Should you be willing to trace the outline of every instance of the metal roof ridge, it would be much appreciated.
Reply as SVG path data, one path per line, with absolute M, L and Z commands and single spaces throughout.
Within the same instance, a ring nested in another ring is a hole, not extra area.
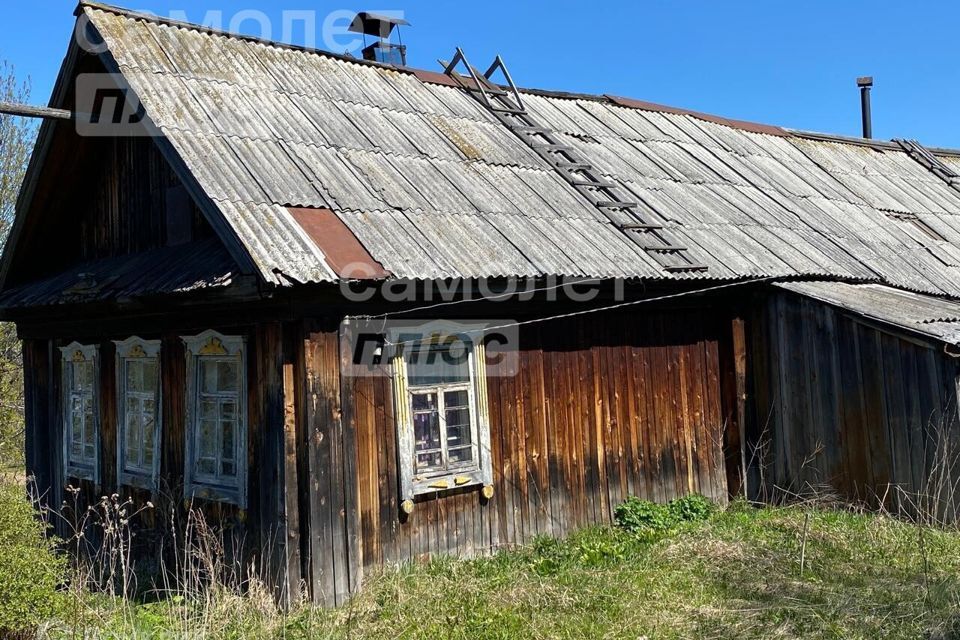
M 876 148 L 886 151 L 891 150 L 905 152 L 901 145 L 897 143 L 896 139 L 892 140 L 867 139 L 861 137 L 799 129 L 785 128 L 787 132 L 793 136 L 817 141 L 832 142 Z M 937 155 L 944 155 L 960 157 L 960 149 L 954 148 L 925 146 L 926 149 Z

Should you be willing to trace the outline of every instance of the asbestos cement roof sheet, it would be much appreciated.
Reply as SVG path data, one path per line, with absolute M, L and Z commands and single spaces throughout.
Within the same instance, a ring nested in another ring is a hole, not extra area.
M 87 3 L 82 9 L 153 121 L 238 237 L 263 277 L 279 285 L 336 280 L 322 253 L 287 211 L 289 207 L 331 209 L 392 277 L 414 279 L 560 275 L 657 279 L 731 279 L 809 276 L 874 281 L 913 291 L 960 298 L 960 192 L 892 145 L 854 144 L 615 98 L 523 92 L 529 116 L 577 150 L 600 174 L 636 198 L 646 222 L 658 224 L 707 271 L 679 274 L 665 269 L 467 91 L 410 71 L 213 31 Z

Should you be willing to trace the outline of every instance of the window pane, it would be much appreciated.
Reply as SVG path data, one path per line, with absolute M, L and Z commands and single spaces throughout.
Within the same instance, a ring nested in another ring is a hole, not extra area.
M 70 442 L 70 458 L 74 460 L 79 460 L 82 454 L 82 424 L 79 417 L 79 414 L 75 413 L 73 415 L 73 423 L 71 427 Z
M 455 449 L 451 449 L 449 454 L 450 465 L 461 465 L 473 462 L 473 451 L 472 447 L 464 447 L 466 448 Z
M 224 476 L 231 477 L 236 476 L 236 465 L 231 461 L 222 461 L 221 466 L 221 475 Z
M 199 359 L 199 376 L 201 392 L 213 394 L 218 392 L 217 367 L 217 362 L 209 359 Z
M 453 391 L 446 391 L 444 394 L 444 404 L 446 409 L 455 408 L 465 408 L 469 406 L 469 394 L 467 390 L 457 390 Z
M 127 391 L 140 392 L 144 390 L 144 373 L 142 360 L 126 360 L 126 387 Z
M 214 459 L 210 458 L 200 458 L 197 463 L 197 472 L 201 474 L 210 475 L 214 475 L 216 468 L 216 463 Z
M 416 447 L 416 451 L 423 451 L 441 448 L 441 442 L 438 415 L 435 411 L 426 413 L 417 413 L 414 417 L 414 424 Z
M 142 360 L 143 391 L 149 393 L 156 393 L 158 386 L 159 379 L 158 374 L 158 364 L 156 358 L 151 358 Z
M 469 352 L 460 341 L 450 345 L 433 345 L 413 351 L 407 355 L 409 385 L 414 386 L 425 386 L 445 384 L 456 384 L 469 382 Z
M 87 396 L 83 398 L 84 424 L 84 443 L 92 448 L 95 436 L 94 431 L 94 427 L 93 402 L 92 397 Z
M 133 442 L 128 438 L 125 454 L 124 468 L 127 470 L 137 471 L 140 467 L 139 455 L 139 450 L 136 442 Z
M 227 460 L 233 460 L 235 457 L 235 442 L 234 438 L 235 430 L 235 424 L 231 421 L 221 421 L 222 437 L 221 458 Z
M 413 409 L 415 411 L 435 410 L 437 407 L 437 394 L 433 393 L 418 393 L 413 395 L 412 399 Z
M 88 361 L 86 362 L 75 362 L 71 364 L 72 376 L 72 386 L 74 391 L 85 391 L 92 390 L 93 378 L 93 363 Z
M 448 422 L 447 429 L 447 443 L 448 447 L 454 447 L 472 444 L 472 439 L 471 428 L 469 424 L 463 424 L 455 425 Z
M 239 368 L 235 359 L 230 361 L 221 361 L 217 362 L 219 391 L 222 392 L 229 392 L 234 393 L 238 391 L 239 383 L 238 385 Z
M 216 435 L 216 422 L 213 420 L 201 420 L 200 423 L 198 443 L 198 453 L 199 457 L 211 457 L 215 455 L 217 450 Z
M 417 454 L 417 470 L 422 471 L 442 468 L 442 457 L 440 452 L 435 452 L 431 453 L 423 453 Z
M 125 427 L 126 431 L 125 445 L 126 467 L 131 468 L 136 468 L 140 462 L 140 457 L 139 452 L 141 445 L 140 421 L 138 416 L 136 402 L 132 403 L 128 400 L 127 406 L 126 423 Z
M 145 410 L 142 427 L 143 436 L 142 465 L 145 470 L 152 470 L 154 459 L 154 450 L 156 442 L 156 422 L 152 410 L 153 401 L 149 401 L 149 410 Z
M 200 420 L 214 420 L 218 419 L 219 404 L 214 400 L 203 400 L 200 404 Z
M 232 401 L 223 401 L 220 406 L 221 414 L 222 419 L 232 421 L 236 420 L 236 403 Z

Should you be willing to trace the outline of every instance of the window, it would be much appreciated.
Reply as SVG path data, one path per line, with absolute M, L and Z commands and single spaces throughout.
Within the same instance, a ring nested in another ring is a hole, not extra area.
M 244 341 L 243 337 L 228 337 L 210 331 L 198 336 L 184 339 L 187 350 L 188 395 L 186 481 L 188 495 L 203 498 L 234 503 L 244 508 L 246 495 L 246 374 Z
M 412 508 L 412 499 L 418 495 L 469 486 L 484 486 L 486 494 L 492 490 L 492 470 L 483 345 L 458 343 L 427 344 L 407 349 L 393 360 L 395 394 L 402 489 L 405 508 Z
M 98 371 L 97 346 L 74 344 L 61 348 L 63 385 L 63 429 L 64 441 L 63 458 L 65 463 L 66 475 L 70 478 L 90 480 L 99 484 L 99 448 L 100 440 L 97 389 Z
M 117 351 L 118 425 L 117 450 L 118 484 L 133 486 L 145 489 L 156 489 L 159 469 L 160 413 L 160 365 L 159 361 L 160 341 L 146 341 L 134 337 L 122 342 L 115 342 Z

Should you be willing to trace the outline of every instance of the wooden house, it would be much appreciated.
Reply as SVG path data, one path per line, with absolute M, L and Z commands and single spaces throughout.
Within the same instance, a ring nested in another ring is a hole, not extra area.
M 833 137 L 737 121 L 617 97 L 565 94 L 496 84 L 463 65 L 446 73 L 393 66 L 270 42 L 85 2 L 49 107 L 79 114 L 89 85 L 118 89 L 142 108 L 118 134 L 98 135 L 69 120 L 44 121 L 0 269 L 0 308 L 24 340 L 28 470 L 42 499 L 56 507 L 73 485 L 88 499 L 116 493 L 158 503 L 158 516 L 197 508 L 244 540 L 244 549 L 267 567 L 280 596 L 340 604 L 375 566 L 440 554 L 472 555 L 610 520 L 614 507 L 630 495 L 662 501 L 695 491 L 717 500 L 816 482 L 861 500 L 884 495 L 891 484 L 919 490 L 936 461 L 927 446 L 932 423 L 954 428 L 960 286 L 960 154 L 913 144 Z M 516 331 L 511 375 L 492 375 L 483 339 L 455 362 L 413 359 L 446 347 L 428 341 L 406 350 L 382 340 L 370 362 L 356 361 L 357 334 L 397 316 L 425 322 L 501 318 Z M 554 295 L 569 281 L 594 296 Z M 519 282 L 530 295 L 506 295 Z M 453 299 L 431 297 L 441 284 Z

